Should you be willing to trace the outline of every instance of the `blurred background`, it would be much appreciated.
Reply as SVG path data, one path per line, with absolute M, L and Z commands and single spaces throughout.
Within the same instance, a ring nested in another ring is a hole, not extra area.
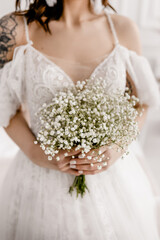
M 110 3 L 114 6 L 118 13 L 129 17 L 135 21 L 139 27 L 143 50 L 143 54 L 149 61 L 156 78 L 160 87 L 160 0 L 121 0 L 110 0 Z M 160 188 L 160 110 L 158 111 L 153 110 L 148 113 L 147 119 L 140 137 L 140 142 L 145 156 L 145 160 L 156 180 Z M 8 136 L 7 136 L 2 128 L 0 128 L 0 185 L 4 177 L 7 169 L 18 149 L 17 147 Z M 0 17 L 14 10 L 15 0 L 0 0 Z

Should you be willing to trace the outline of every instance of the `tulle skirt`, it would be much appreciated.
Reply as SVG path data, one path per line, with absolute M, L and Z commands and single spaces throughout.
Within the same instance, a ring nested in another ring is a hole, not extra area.
M 3 240 L 95 240 L 159 240 L 157 221 L 157 214 L 155 196 L 148 177 L 139 161 L 136 153 L 134 149 L 134 143 L 129 146 L 130 153 L 123 159 L 119 158 L 107 171 L 93 175 L 86 175 L 86 182 L 90 192 L 87 192 L 83 198 L 80 197 L 76 198 L 76 192 L 71 196 L 68 192 L 70 186 L 73 182 L 75 176 L 62 172 L 39 167 L 33 163 L 26 157 L 22 151 L 19 151 L 8 169 L 0 194 L 0 239 Z

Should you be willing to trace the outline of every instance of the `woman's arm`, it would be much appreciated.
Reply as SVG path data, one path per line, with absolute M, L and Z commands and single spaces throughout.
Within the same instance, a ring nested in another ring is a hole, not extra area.
M 78 175 L 75 170 L 70 169 L 69 165 L 70 157 L 65 159 L 64 155 L 65 151 L 61 151 L 57 156 L 60 156 L 61 160 L 58 163 L 54 157 L 52 161 L 48 161 L 48 159 L 39 145 L 35 145 L 34 142 L 36 140 L 34 135 L 28 125 L 20 110 L 19 110 L 15 116 L 11 119 L 9 125 L 4 129 L 9 136 L 20 148 L 25 154 L 25 155 L 29 157 L 31 161 L 38 165 L 42 167 L 64 171 L 74 175 Z M 14 12 L 4 16 L 0 20 L 0 68 L 3 68 L 5 64 L 12 60 L 14 51 L 15 48 L 26 43 L 24 21 L 22 16 L 16 16 Z M 76 151 L 73 149 L 69 154 L 76 154 L 80 152 L 80 150 Z
M 49 168 L 56 169 L 56 165 L 55 167 L 51 162 L 47 160 L 47 156 L 45 155 L 43 150 L 38 146 L 40 145 L 35 145 L 34 142 L 36 139 L 34 135 L 28 125 L 21 111 L 19 110 L 15 116 L 11 119 L 9 124 L 8 127 L 4 128 L 4 129 L 8 135 L 19 147 L 25 154 L 26 156 L 36 164 L 43 167 Z
M 25 41 L 24 27 L 23 20 L 21 16 L 16 16 L 13 12 L 3 16 L 0 20 L 0 69 L 3 68 L 4 65 L 12 59 L 14 50 L 17 46 L 24 44 L 26 40 Z
M 64 156 L 65 150 L 60 150 L 58 154 L 55 156 L 59 156 L 61 160 L 57 162 L 55 158 L 54 157 L 52 161 L 48 161 L 48 157 L 40 147 L 39 143 L 35 145 L 34 142 L 36 139 L 34 135 L 28 125 L 28 124 L 25 119 L 21 110 L 19 110 L 15 116 L 11 119 L 9 125 L 5 128 L 4 129 L 8 135 L 19 147 L 32 162 L 41 167 L 57 170 L 68 173 L 77 176 L 81 175 L 78 172 L 73 169 L 70 168 L 70 159 L 72 155 L 76 155 L 80 153 L 82 149 L 76 150 L 73 148 L 70 152 L 69 156 L 67 157 Z

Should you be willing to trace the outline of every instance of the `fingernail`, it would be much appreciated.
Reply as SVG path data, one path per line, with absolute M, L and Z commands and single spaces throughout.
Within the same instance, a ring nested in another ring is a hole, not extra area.
M 103 158 L 106 156 L 103 154 L 102 157 Z
M 94 165 L 93 163 L 90 164 L 92 168 Z
M 76 165 L 70 165 L 70 168 L 76 168 Z
M 75 156 L 72 156 L 72 158 L 75 158 Z
M 76 164 L 76 161 L 74 160 L 69 162 L 71 163 L 69 164 Z
M 85 156 L 85 154 L 82 154 L 78 155 L 78 158 L 84 158 Z
M 81 174 L 84 172 L 82 171 L 77 171 Z
M 91 160 L 92 158 L 92 156 L 87 156 L 87 159 Z

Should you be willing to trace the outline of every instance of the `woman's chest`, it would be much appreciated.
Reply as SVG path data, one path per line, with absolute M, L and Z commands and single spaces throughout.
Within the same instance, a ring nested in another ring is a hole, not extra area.
M 100 78 L 104 79 L 106 84 L 105 88 L 107 93 L 113 92 L 119 90 L 124 92 L 126 84 L 126 70 L 125 65 L 121 58 L 117 47 L 111 53 L 111 54 L 98 63 L 92 67 L 83 66 L 79 65 L 78 66 L 69 64 L 60 65 L 59 62 L 52 61 L 46 57 L 41 53 L 32 47 L 27 49 L 26 56 L 26 77 L 27 81 L 25 82 L 26 86 L 26 95 L 34 101 L 38 103 L 49 102 L 52 97 L 59 91 L 61 91 L 65 88 L 70 88 L 75 87 L 76 82 L 79 80 L 81 81 L 87 79 L 91 79 L 88 81 L 92 82 L 92 78 Z

